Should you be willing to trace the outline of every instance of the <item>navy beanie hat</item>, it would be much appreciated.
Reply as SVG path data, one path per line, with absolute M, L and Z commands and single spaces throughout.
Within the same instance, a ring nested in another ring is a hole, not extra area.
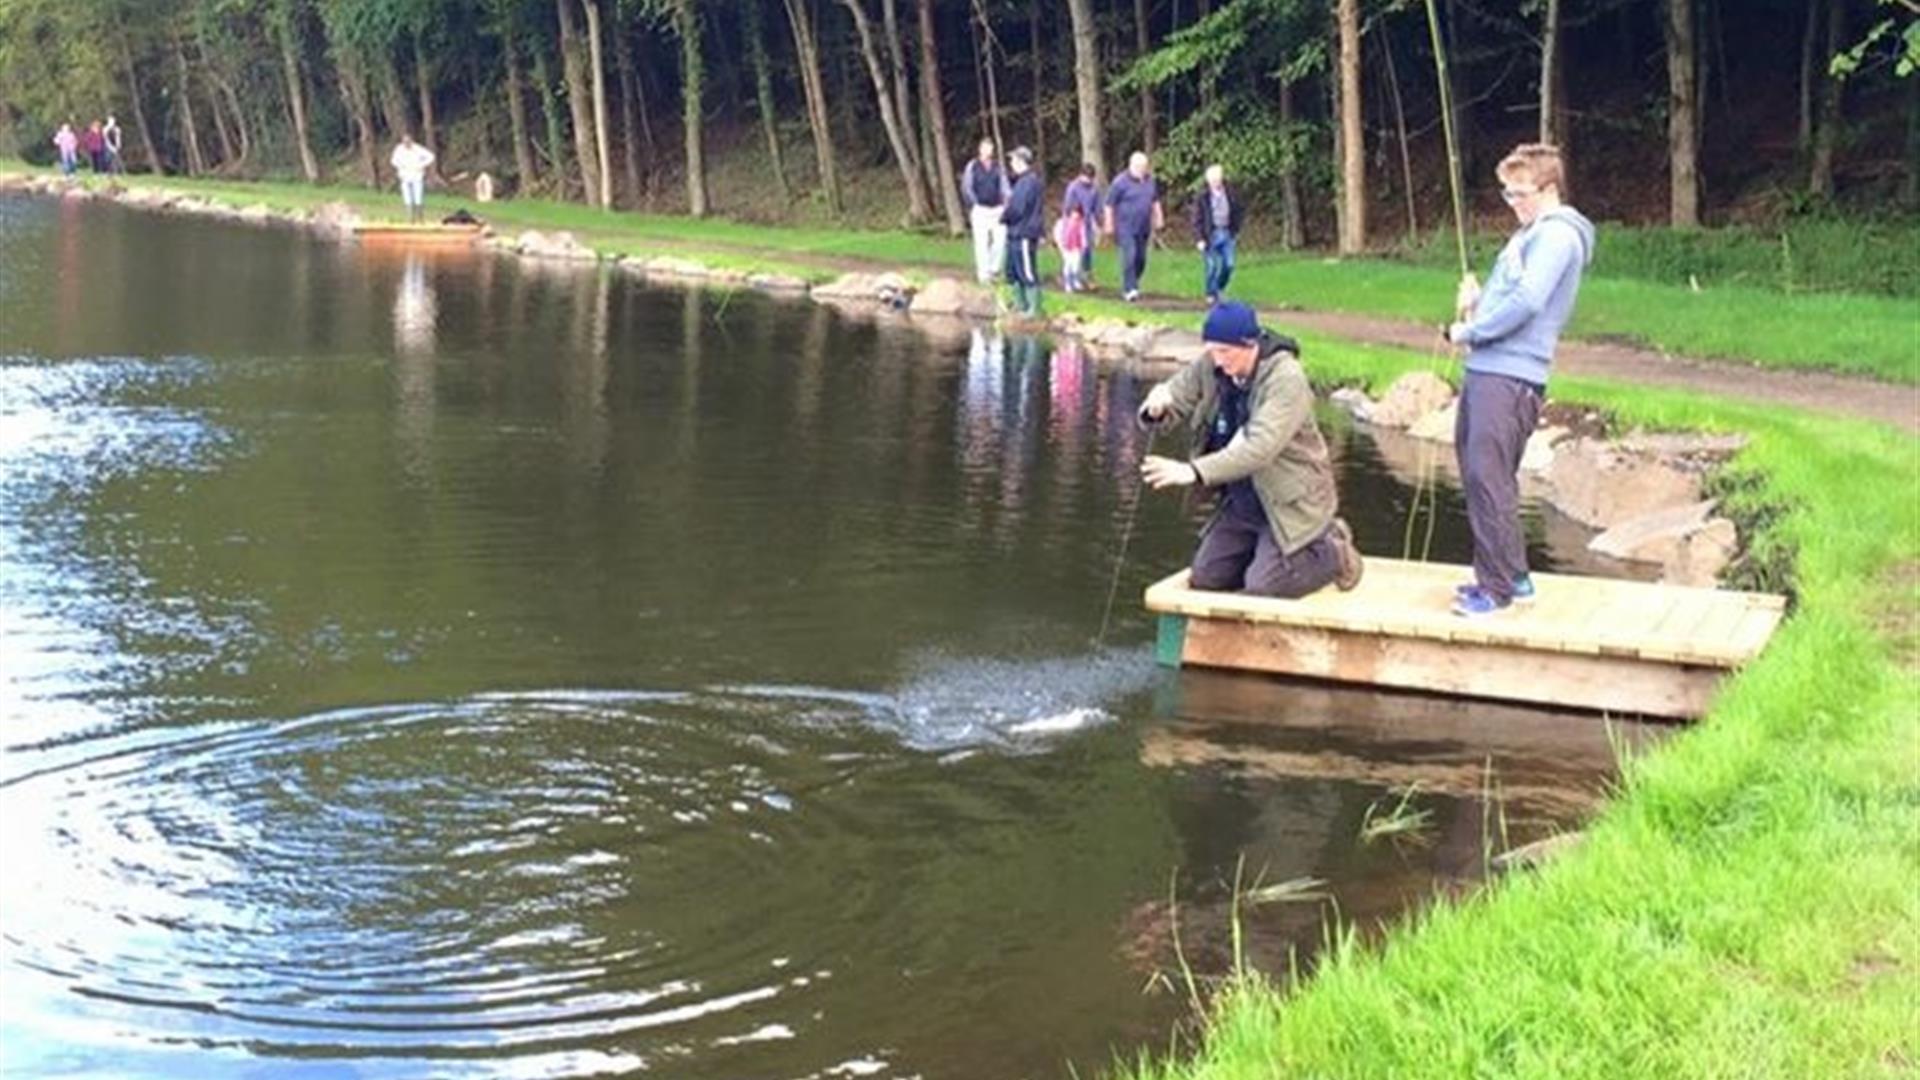
M 1257 317 L 1252 308 L 1243 303 L 1229 301 L 1217 304 L 1210 309 L 1203 326 L 1202 337 L 1205 342 L 1241 345 L 1254 341 L 1259 338 L 1261 332 Z

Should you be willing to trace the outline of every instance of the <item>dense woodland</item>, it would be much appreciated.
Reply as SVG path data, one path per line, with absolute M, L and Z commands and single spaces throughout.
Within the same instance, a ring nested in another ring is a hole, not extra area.
M 1218 159 L 1258 203 L 1276 241 L 1353 249 L 1434 228 L 1447 208 L 1438 57 L 1445 57 L 1464 176 L 1483 189 L 1491 165 L 1513 142 L 1543 137 L 1569 148 L 1574 199 L 1598 218 L 1682 226 L 1845 207 L 1852 214 L 1912 211 L 1920 149 L 1920 2 L 1912 0 L 1322 0 L 0 0 L 0 150 L 45 162 L 56 125 L 118 115 L 131 170 L 383 183 L 391 140 L 408 130 L 438 150 L 443 182 L 491 171 L 507 189 L 607 206 L 767 219 L 852 220 L 853 189 L 882 195 L 882 222 L 961 229 L 956 174 L 979 136 L 1032 147 L 1056 184 L 1085 160 L 1107 175 L 1134 148 L 1153 152 L 1163 182 L 1184 187 Z M 749 169 L 751 198 L 715 200 L 714 172 Z

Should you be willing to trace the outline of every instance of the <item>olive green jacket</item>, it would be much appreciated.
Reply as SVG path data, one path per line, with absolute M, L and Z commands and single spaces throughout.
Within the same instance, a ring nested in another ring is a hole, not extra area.
M 1192 464 L 1204 485 L 1215 487 L 1249 477 L 1282 551 L 1291 555 L 1327 529 L 1339 507 L 1327 444 L 1313 417 L 1314 396 L 1291 340 L 1263 331 L 1259 346 L 1259 360 L 1252 375 L 1248 422 L 1223 449 L 1203 454 L 1207 433 L 1219 404 L 1214 364 L 1205 356 L 1190 363 L 1166 382 L 1173 401 L 1158 423 L 1186 423 L 1191 439 Z

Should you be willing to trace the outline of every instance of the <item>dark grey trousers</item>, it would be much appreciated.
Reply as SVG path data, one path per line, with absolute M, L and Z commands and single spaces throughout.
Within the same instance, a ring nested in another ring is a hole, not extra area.
M 1519 516 L 1518 471 L 1527 440 L 1536 428 L 1543 401 L 1542 388 L 1516 378 L 1468 371 L 1457 407 L 1455 445 L 1473 541 L 1473 566 L 1478 584 L 1504 602 L 1512 599 L 1514 580 L 1527 573 L 1525 539 Z
M 1335 579 L 1339 570 L 1339 554 L 1329 529 L 1290 556 L 1282 553 L 1269 524 L 1255 524 L 1229 511 L 1218 514 L 1206 527 L 1192 563 L 1191 588 L 1216 591 L 1237 591 L 1284 598 L 1299 598 L 1320 590 Z

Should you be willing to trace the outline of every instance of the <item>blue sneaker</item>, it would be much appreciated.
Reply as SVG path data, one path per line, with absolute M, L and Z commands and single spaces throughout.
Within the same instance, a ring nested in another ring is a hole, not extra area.
M 1454 614 L 1468 618 L 1478 618 L 1496 615 L 1508 608 L 1510 602 L 1503 602 L 1485 589 L 1475 586 L 1457 597 L 1451 609 Z
M 1536 597 L 1535 587 L 1529 575 L 1523 575 L 1513 581 L 1511 602 L 1517 604 L 1530 604 Z M 1457 599 L 1480 587 L 1474 582 L 1466 582 L 1456 586 L 1454 591 Z

